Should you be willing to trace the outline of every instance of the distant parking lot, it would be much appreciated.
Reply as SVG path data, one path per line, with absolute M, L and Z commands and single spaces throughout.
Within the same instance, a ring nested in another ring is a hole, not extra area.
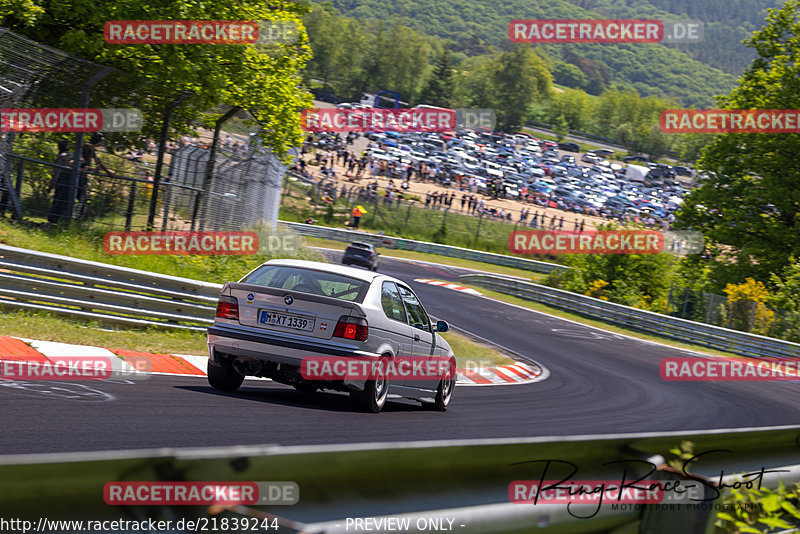
M 637 161 L 622 162 L 622 155 L 607 148 L 585 153 L 574 151 L 576 147 L 562 144 L 563 151 L 556 142 L 539 139 L 528 133 L 506 134 L 479 129 L 440 133 L 432 132 L 397 133 L 393 132 L 370 132 L 355 140 L 344 135 L 322 134 L 315 137 L 312 144 L 331 154 L 327 169 L 323 164 L 325 178 L 374 181 L 391 179 L 394 188 L 411 192 L 421 190 L 410 185 L 424 184 L 484 199 L 482 214 L 497 217 L 500 210 L 489 206 L 490 202 L 505 208 L 502 218 L 512 220 L 511 212 L 552 209 L 585 217 L 639 222 L 653 226 L 669 227 L 688 190 L 692 172 L 687 168 Z M 349 153 L 345 161 L 339 164 L 341 152 Z M 512 219 L 531 221 L 521 213 Z M 331 172 L 335 161 L 338 167 Z M 513 201 L 512 206 L 503 201 Z

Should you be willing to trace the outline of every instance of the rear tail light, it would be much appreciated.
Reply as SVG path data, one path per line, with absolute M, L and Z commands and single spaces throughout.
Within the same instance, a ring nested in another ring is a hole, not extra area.
M 221 318 L 239 320 L 239 315 L 238 302 L 235 297 L 227 296 L 220 296 L 216 309 L 215 317 Z
M 338 337 L 361 341 L 366 341 L 368 337 L 368 324 L 366 319 L 355 317 L 341 316 L 338 321 L 333 334 L 334 337 Z

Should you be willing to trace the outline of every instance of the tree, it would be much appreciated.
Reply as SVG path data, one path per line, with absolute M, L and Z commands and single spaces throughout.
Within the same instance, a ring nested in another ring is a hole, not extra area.
M 403 100 L 410 102 L 415 100 L 420 90 L 421 83 L 430 68 L 431 47 L 426 36 L 407 27 L 396 24 L 387 27 L 382 21 L 370 31 L 374 36 L 365 61 L 365 69 L 364 90 L 390 90 L 398 92 Z
M 677 222 L 700 229 L 716 245 L 711 262 L 717 284 L 736 283 L 749 276 L 761 281 L 767 281 L 771 274 L 780 272 L 789 262 L 791 256 L 800 257 L 800 140 L 797 135 L 728 133 L 718 136 L 706 150 L 698 165 L 710 175 L 706 182 L 687 197 Z M 800 6 L 800 0 L 789 0 L 780 10 L 771 10 L 763 29 L 756 31 L 746 44 L 755 50 L 758 55 L 729 96 L 720 99 L 719 104 L 730 109 L 797 109 L 800 105 L 800 29 L 796 14 Z
M 587 76 L 576 66 L 568 63 L 558 62 L 553 69 L 553 78 L 556 83 L 572 88 L 577 88 L 584 89 L 588 86 L 589 80 Z
M 563 114 L 557 117 L 553 124 L 553 132 L 556 134 L 557 140 L 559 143 L 563 141 L 569 133 L 569 125 L 566 119 Z
M 310 95 L 298 87 L 298 74 L 310 57 L 307 38 L 299 18 L 308 8 L 286 0 L 270 5 L 254 0 L 185 3 L 181 0 L 166 0 L 152 5 L 134 0 L 121 0 L 110 3 L 81 0 L 65 3 L 42 0 L 0 0 L 0 16 L 2 25 L 33 40 L 59 49 L 84 59 L 115 68 L 115 73 L 94 90 L 91 102 L 92 107 L 134 107 L 143 111 L 145 119 L 141 137 L 157 139 L 161 123 L 161 113 L 165 105 L 185 90 L 193 91 L 192 104 L 179 107 L 171 121 L 171 133 L 190 131 L 206 110 L 218 105 L 239 106 L 249 110 L 264 127 L 264 140 L 280 155 L 284 155 L 288 147 L 299 144 L 302 139 L 299 110 L 311 105 Z M 300 30 L 296 43 L 281 45 L 109 45 L 103 39 L 104 22 L 111 20 L 249 20 L 274 21 L 279 19 L 297 23 Z
M 748 277 L 743 284 L 728 284 L 724 290 L 728 298 L 730 328 L 746 331 L 762 335 L 767 334 L 774 319 L 774 312 L 765 305 L 771 296 L 764 284 Z
M 517 46 L 512 51 L 501 54 L 492 80 L 495 93 L 496 108 L 503 121 L 503 130 L 508 132 L 519 130 L 526 120 L 529 108 L 538 99 L 548 98 L 552 89 L 552 77 L 544 60 L 533 51 L 531 47 L 523 46 Z
M 768 304 L 780 310 L 779 321 L 781 328 L 779 333 L 781 338 L 796 342 L 800 341 L 800 262 L 791 256 L 787 265 L 780 276 L 773 274 L 770 281 L 775 290 L 768 300 Z
M 571 129 L 584 131 L 589 125 L 593 110 L 592 102 L 588 94 L 581 90 L 575 89 L 567 89 L 562 92 L 555 92 L 550 100 L 548 104 L 547 122 L 553 123 L 559 116 L 563 116 Z
M 363 65 L 370 40 L 360 22 L 343 16 L 329 4 L 324 4 L 317 7 L 303 18 L 308 34 L 313 56 L 306 70 L 306 81 L 310 84 L 312 78 L 321 79 L 325 91 L 332 89 L 335 94 L 342 96 L 351 96 L 360 90 L 363 79 Z
M 451 52 L 446 48 L 439 57 L 432 75 L 427 85 L 423 90 L 420 97 L 420 101 L 430 105 L 442 107 L 450 107 L 452 103 L 454 94 L 454 76 L 453 69 L 451 65 Z
M 668 254 L 578 254 L 565 257 L 564 264 L 573 268 L 564 272 L 555 272 L 548 277 L 546 284 L 577 293 L 590 295 L 626 305 L 663 312 L 669 291 L 670 283 L 675 276 L 679 264 L 675 256 Z M 602 230 L 615 230 L 619 229 L 615 224 L 602 226 Z
M 675 147 L 681 161 L 690 162 L 694 162 L 701 156 L 702 152 L 715 138 L 715 134 L 701 133 L 695 134 L 683 134 L 677 137 L 675 141 Z
M 497 65 L 496 56 L 475 56 L 465 60 L 456 73 L 455 99 L 459 106 L 464 107 L 489 108 L 495 109 L 495 94 L 493 88 L 493 81 Z

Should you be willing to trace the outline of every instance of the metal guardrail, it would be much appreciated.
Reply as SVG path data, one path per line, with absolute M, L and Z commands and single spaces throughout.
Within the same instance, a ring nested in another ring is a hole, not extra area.
M 103 322 L 132 326 L 147 326 L 188 329 L 202 331 L 213 322 L 214 310 L 222 285 L 187 279 L 4 245 L 0 245 L 0 306 L 21 309 L 39 310 Z
M 623 532 L 705 534 L 714 523 L 714 508 L 683 504 L 664 506 L 614 506 L 608 499 L 595 516 L 596 504 L 535 504 L 510 502 L 509 485 L 516 480 L 627 480 L 677 480 L 682 476 L 661 468 L 649 475 L 651 468 L 664 466 L 667 451 L 689 440 L 700 459 L 687 465 L 691 473 L 714 485 L 721 479 L 729 484 L 740 474 L 767 470 L 762 487 L 778 488 L 778 475 L 786 486 L 800 480 L 798 425 L 757 429 L 725 429 L 705 431 L 387 443 L 304 446 L 256 446 L 0 456 L 0 508 L 10 517 L 106 520 L 140 516 L 157 520 L 210 515 L 207 507 L 109 506 L 103 500 L 103 486 L 110 481 L 288 481 L 298 484 L 300 498 L 295 506 L 234 506 L 233 513 L 251 517 L 280 516 L 281 524 L 295 526 L 277 532 L 331 533 L 358 530 L 347 526 L 345 518 L 410 517 L 411 529 L 372 528 L 371 532 L 430 531 L 416 525 L 417 518 L 447 518 L 453 520 L 451 530 L 466 534 L 529 532 L 535 528 L 545 533 L 606 532 L 625 526 Z M 573 463 L 576 470 L 572 476 L 565 465 L 544 467 L 547 460 Z M 714 504 L 712 489 L 695 496 Z M 776 469 L 787 469 L 782 473 L 770 473 Z
M 550 305 L 555 307 L 643 332 L 697 344 L 745 356 L 770 357 L 800 357 L 800 344 L 705 324 L 643 310 L 533 283 L 509 279 L 499 276 L 479 274 L 466 274 L 459 277 L 461 281 L 481 286 L 493 290 Z
M 293 231 L 301 235 L 343 242 L 360 241 L 365 242 L 378 246 L 389 247 L 400 250 L 407 250 L 428 253 L 442 256 L 459 258 L 497 265 L 517 268 L 534 272 L 547 273 L 554 271 L 569 268 L 561 265 L 487 252 L 479 251 L 448 245 L 413 240 L 358 231 L 336 228 L 283 221 L 278 221 Z
M 4 245 L 0 245 L 0 307 L 40 310 L 114 324 L 188 329 L 202 331 L 213 322 L 214 308 L 222 285 L 160 274 Z M 459 276 L 462 281 L 542 303 L 643 332 L 685 341 L 746 356 L 775 357 L 800 357 L 800 344 L 709 325 L 638 309 L 528 282 L 489 274 L 468 274 Z M 301 234 L 347 241 L 364 240 L 376 244 L 403 249 L 407 241 L 386 236 L 293 223 L 283 223 Z M 447 246 L 411 241 L 412 245 L 441 247 Z M 489 254 L 449 246 L 457 251 L 473 252 L 479 255 Z M 472 258 L 468 254 L 457 256 Z
M 630 148 L 625 143 L 620 140 L 601 136 L 581 131 L 569 129 L 569 135 L 576 139 L 591 142 L 599 142 L 622 149 L 627 150 Z M 527 127 L 536 128 L 549 131 L 555 133 L 552 125 L 536 121 L 528 121 L 526 124 Z M 665 155 L 675 158 L 679 157 L 678 153 L 674 151 L 666 151 Z

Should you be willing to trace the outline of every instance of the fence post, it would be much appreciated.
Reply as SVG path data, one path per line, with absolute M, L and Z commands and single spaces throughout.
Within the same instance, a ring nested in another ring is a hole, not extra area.
M 483 217 L 483 213 L 480 213 L 478 218 L 478 222 L 475 236 L 473 240 L 473 247 L 477 242 L 477 240 L 479 236 L 479 233 Z
M 73 165 L 70 180 L 70 190 L 68 196 L 68 206 L 66 211 L 70 222 L 74 216 L 75 204 L 79 190 L 79 185 L 82 157 L 84 142 L 84 132 L 79 132 L 76 136 L 76 144 L 73 153 Z M 92 89 L 97 83 L 108 75 L 114 69 L 110 67 L 103 67 L 90 78 L 84 85 L 81 97 L 81 108 L 87 108 L 89 103 L 90 94 Z M 92 162 L 85 162 L 89 164 Z
M 136 191 L 136 182 L 132 181 L 129 193 L 128 205 L 126 214 L 125 231 L 130 231 L 131 227 L 131 223 L 133 214 L 134 206 Z
M 666 315 L 668 315 L 669 309 L 671 303 L 673 292 L 674 281 L 671 281 L 670 286 L 668 297 L 666 301 L 664 313 Z
M 407 227 L 408 222 L 410 215 L 411 208 L 413 204 L 414 201 L 410 199 L 409 203 L 406 216 L 403 227 Z
M 215 124 L 214 134 L 208 162 L 205 171 L 205 175 L 202 189 L 196 196 L 192 217 L 191 230 L 194 231 L 197 223 L 197 219 L 200 208 L 207 200 L 212 177 L 214 171 L 214 167 L 220 132 L 223 125 L 227 121 L 243 108 L 235 106 L 218 119 Z M 203 221 L 198 228 L 202 231 L 204 227 Z
M 162 232 L 166 231 L 168 222 L 169 212 L 169 207 L 171 202 L 172 192 L 171 181 L 168 175 L 167 179 L 164 183 L 165 190 L 164 195 L 164 207 L 162 215 L 162 221 L 161 230 Z M 156 189 L 154 184 L 154 193 L 155 194 Z
M 1 158 L 3 164 L 0 172 L 5 183 L 5 190 L 2 199 L 2 210 L 0 213 L 4 215 L 9 197 L 12 202 L 16 218 L 21 221 L 23 220 L 23 213 L 18 194 L 12 183 L 11 176 L 10 161 L 8 157 Z M 8 133 L 6 140 L 6 145 L 11 146 L 16 135 L 15 133 Z
M 372 217 L 369 224 L 372 226 L 374 222 L 375 218 L 378 208 L 378 196 L 376 196 L 374 200 L 373 207 L 373 212 Z
M 166 106 L 162 115 L 162 126 L 159 139 L 157 160 L 153 182 L 153 193 L 151 199 L 148 217 L 147 230 L 151 231 L 153 230 L 158 194 L 160 183 L 167 137 L 170 119 L 174 109 L 195 93 L 188 91 L 184 91 Z
M 689 288 L 686 288 L 684 292 L 684 300 L 681 313 L 681 318 L 686 318 L 686 312 L 688 304 L 689 292 L 690 292 Z

